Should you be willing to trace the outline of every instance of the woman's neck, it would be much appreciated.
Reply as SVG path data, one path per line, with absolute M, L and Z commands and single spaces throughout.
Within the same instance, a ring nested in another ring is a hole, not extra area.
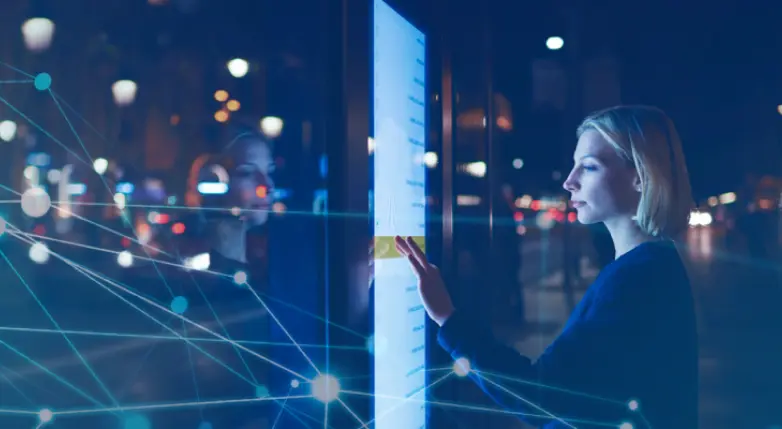
M 617 259 L 634 248 L 646 242 L 658 240 L 657 238 L 643 232 L 633 219 L 628 217 L 628 218 L 617 219 L 604 222 L 604 223 L 610 234 L 615 248 L 615 259 Z
M 241 263 L 246 263 L 246 228 L 244 223 L 239 220 L 220 220 L 209 222 L 207 229 L 210 248 L 226 258 Z

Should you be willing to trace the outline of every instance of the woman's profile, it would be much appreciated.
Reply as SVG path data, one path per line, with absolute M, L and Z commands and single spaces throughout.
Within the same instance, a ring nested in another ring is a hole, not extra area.
M 497 403 L 532 423 L 546 428 L 593 427 L 691 429 L 698 427 L 698 347 L 693 297 L 687 273 L 672 239 L 687 228 L 692 202 L 690 184 L 679 137 L 671 120 L 660 109 L 643 106 L 619 106 L 595 113 L 586 118 L 577 130 L 578 141 L 574 154 L 574 167 L 564 183 L 581 224 L 604 223 L 615 245 L 615 259 L 602 270 L 571 315 L 560 335 L 535 362 L 492 339 L 491 331 L 453 304 L 438 270 L 411 240 L 396 237 L 397 249 L 406 256 L 419 279 L 419 291 L 429 316 L 440 326 L 438 342 L 454 359 L 465 358 L 469 364 L 471 378 Z

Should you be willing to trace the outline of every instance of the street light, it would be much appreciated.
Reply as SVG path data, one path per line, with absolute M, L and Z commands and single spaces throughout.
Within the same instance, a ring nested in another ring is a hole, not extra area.
M 561 49 L 564 45 L 564 41 L 561 37 L 553 36 L 549 37 L 546 41 L 546 45 L 549 50 L 557 50 Z
M 6 120 L 1 122 L 0 123 L 0 140 L 7 142 L 12 141 L 16 135 L 17 127 L 16 123 L 10 120 Z
M 104 158 L 98 158 L 94 160 L 93 165 L 94 170 L 97 174 L 102 175 L 106 172 L 109 165 L 108 161 Z
M 37 17 L 35 18 L 31 18 L 24 22 L 21 28 L 26 48 L 33 52 L 41 52 L 46 50 L 50 47 L 55 29 L 54 23 L 48 18 Z
M 261 130 L 265 136 L 272 139 L 278 137 L 281 133 L 283 126 L 283 120 L 278 117 L 269 116 L 263 118 L 260 122 L 260 126 Z
M 226 64 L 231 75 L 236 78 L 242 78 L 248 73 L 249 69 L 249 65 L 247 61 L 240 58 L 236 58 L 231 60 Z
M 137 84 L 131 80 L 117 80 L 112 86 L 112 92 L 115 103 L 120 107 L 129 105 L 133 103 L 135 99 L 137 91 Z

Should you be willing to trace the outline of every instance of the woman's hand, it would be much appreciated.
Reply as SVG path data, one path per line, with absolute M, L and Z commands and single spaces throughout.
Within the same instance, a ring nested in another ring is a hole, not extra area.
M 413 270 L 418 278 L 418 290 L 425 308 L 429 316 L 438 326 L 442 326 L 446 321 L 454 312 L 454 307 L 450 296 L 440 275 L 438 267 L 428 262 L 425 254 L 410 236 L 405 239 L 398 236 L 394 238 L 396 247 L 400 254 L 407 258 Z

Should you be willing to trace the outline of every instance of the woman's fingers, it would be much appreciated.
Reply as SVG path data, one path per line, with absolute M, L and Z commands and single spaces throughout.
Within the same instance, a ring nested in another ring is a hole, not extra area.
M 411 252 L 417 260 L 423 267 L 427 267 L 430 265 L 426 256 L 419 246 L 415 242 L 411 237 L 407 237 L 406 242 Z
M 402 238 L 397 236 L 395 239 L 395 244 L 397 249 L 401 255 L 406 257 L 418 277 L 421 278 L 425 273 L 425 265 L 420 263 L 407 244 Z

